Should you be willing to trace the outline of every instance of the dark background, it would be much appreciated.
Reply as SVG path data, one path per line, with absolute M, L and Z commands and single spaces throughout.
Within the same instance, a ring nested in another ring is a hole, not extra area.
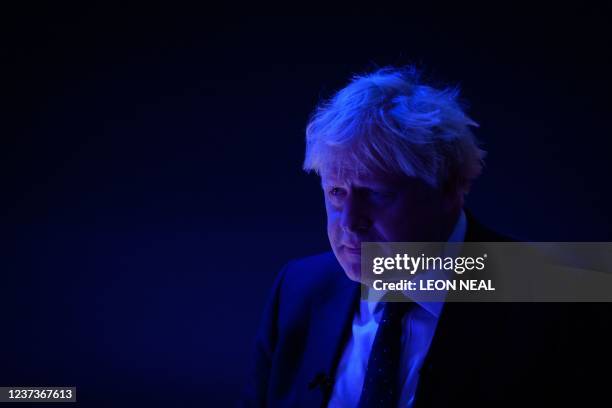
M 110 8 L 106 6 L 31 6 L 2 14 L 2 191 L 2 229 L 6 238 L 1 265 L 0 305 L 2 313 L 0 385 L 77 385 L 80 406 L 224 406 L 234 401 L 245 375 L 253 338 L 274 275 L 287 260 L 327 250 L 324 213 L 317 177 L 302 173 L 305 122 L 317 102 L 344 85 L 351 75 L 389 64 L 416 63 L 439 84 L 460 84 L 474 119 L 482 126 L 476 131 L 489 153 L 486 170 L 468 199 L 468 206 L 481 221 L 500 232 L 534 240 L 609 241 L 611 228 L 610 156 L 610 13 L 603 8 L 566 10 L 564 15 L 511 13 L 421 16 L 285 17 L 215 17 L 202 10 L 156 7 Z

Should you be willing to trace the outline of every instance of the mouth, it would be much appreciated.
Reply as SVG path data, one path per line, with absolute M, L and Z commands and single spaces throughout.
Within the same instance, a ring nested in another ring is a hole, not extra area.
M 355 247 L 344 245 L 342 247 L 344 251 L 350 254 L 356 255 L 360 255 L 361 253 L 361 248 L 359 247 Z

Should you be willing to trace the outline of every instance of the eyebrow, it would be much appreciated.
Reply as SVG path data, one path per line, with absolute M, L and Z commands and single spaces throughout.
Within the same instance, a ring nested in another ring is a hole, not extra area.
M 395 189 L 397 187 L 393 183 L 389 183 L 373 182 L 367 181 L 360 183 L 352 187 L 361 188 L 370 188 L 387 190 L 391 189 Z M 341 186 L 344 182 L 334 180 L 325 182 L 321 181 L 321 187 L 334 186 Z

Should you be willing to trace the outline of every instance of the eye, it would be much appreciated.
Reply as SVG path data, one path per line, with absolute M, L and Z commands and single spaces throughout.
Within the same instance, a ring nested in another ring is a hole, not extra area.
M 329 194 L 333 196 L 339 196 L 343 194 L 343 190 L 341 188 L 337 187 L 334 187 L 329 190 Z

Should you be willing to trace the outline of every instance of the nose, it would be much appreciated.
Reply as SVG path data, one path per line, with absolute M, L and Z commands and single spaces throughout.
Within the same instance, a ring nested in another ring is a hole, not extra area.
M 340 224 L 343 230 L 354 233 L 365 232 L 369 229 L 372 223 L 367 211 L 367 207 L 357 194 L 348 194 L 344 202 L 340 219 Z

